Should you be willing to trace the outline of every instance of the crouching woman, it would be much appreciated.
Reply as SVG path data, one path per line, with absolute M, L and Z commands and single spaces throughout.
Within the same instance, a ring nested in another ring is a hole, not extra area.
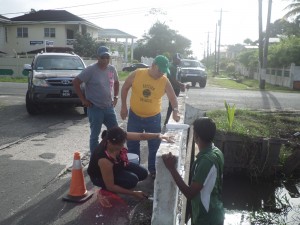
M 127 150 L 124 146 L 126 140 L 146 140 L 158 138 L 167 139 L 168 138 L 158 133 L 141 133 L 125 132 L 121 127 L 115 127 L 102 133 L 102 140 L 92 155 L 90 161 L 87 171 L 93 184 L 105 190 L 116 193 L 130 195 L 140 199 L 146 198 L 147 196 L 144 192 L 140 191 L 132 190 L 136 186 L 138 182 L 147 178 L 148 174 L 147 170 L 138 164 L 128 162 L 127 155 Z

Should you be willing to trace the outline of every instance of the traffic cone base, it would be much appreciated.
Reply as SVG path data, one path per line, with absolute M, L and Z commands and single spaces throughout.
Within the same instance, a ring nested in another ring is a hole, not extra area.
M 91 192 L 87 191 L 84 179 L 84 177 L 81 163 L 80 154 L 79 152 L 75 152 L 74 155 L 72 174 L 69 192 L 67 196 L 63 197 L 63 200 L 67 201 L 76 202 L 83 202 L 89 199 L 93 194 L 93 192 Z
M 86 201 L 92 197 L 93 193 L 94 192 L 89 191 L 85 191 L 87 192 L 82 196 L 72 196 L 68 194 L 67 196 L 63 197 L 63 199 L 64 201 L 73 202 L 81 203 Z

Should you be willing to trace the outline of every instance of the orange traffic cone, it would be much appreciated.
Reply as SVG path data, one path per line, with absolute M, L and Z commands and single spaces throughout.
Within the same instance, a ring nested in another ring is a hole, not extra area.
M 87 191 L 84 179 L 82 167 L 81 162 L 80 153 L 75 151 L 74 156 L 72 171 L 72 174 L 70 188 L 69 193 L 67 196 L 63 197 L 63 200 L 67 201 L 76 202 L 83 202 L 89 199 L 93 194 L 92 192 Z

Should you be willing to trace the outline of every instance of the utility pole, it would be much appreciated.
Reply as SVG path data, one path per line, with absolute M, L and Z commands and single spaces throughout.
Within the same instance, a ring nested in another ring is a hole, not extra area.
M 208 68 L 209 59 L 210 51 L 210 44 L 209 40 L 210 36 L 209 34 L 213 32 L 208 32 L 210 31 L 206 32 L 207 34 L 207 45 L 206 60 L 207 63 L 206 67 Z
M 217 68 L 217 74 L 219 74 L 220 60 L 220 52 L 221 38 L 221 34 L 222 20 L 222 16 L 223 12 L 222 7 L 220 11 L 219 27 L 219 33 L 218 48 L 218 53 Z
M 262 24 L 262 0 L 258 0 L 258 10 L 259 10 L 258 14 L 259 30 L 259 71 L 260 83 L 260 87 L 261 85 L 262 72 L 263 60 L 263 36 L 262 29 L 263 31 Z
M 268 57 L 267 59 L 268 53 L 269 40 L 270 32 L 270 24 L 271 20 L 272 4 L 272 0 L 269 0 L 268 5 L 268 9 L 267 20 L 265 36 L 264 44 L 263 55 L 262 76 L 260 80 L 260 89 L 265 89 L 265 78 L 268 61 Z
M 218 33 L 217 35 L 218 30 L 217 32 L 218 24 L 219 23 L 216 23 L 215 36 L 215 49 L 214 54 L 215 58 L 215 62 L 214 75 L 218 74 L 217 73 L 217 39 Z

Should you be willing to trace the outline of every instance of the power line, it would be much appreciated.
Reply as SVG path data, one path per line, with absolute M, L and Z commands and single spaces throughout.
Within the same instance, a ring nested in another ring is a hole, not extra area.
M 120 0 L 106 0 L 108 1 L 104 1 L 96 3 L 85 4 L 79 5 L 68 6 L 64 7 L 57 8 L 47 9 L 50 10 L 65 9 L 69 8 L 82 7 L 86 6 L 95 5 L 107 3 L 118 1 Z M 1 15 L 8 15 L 17 14 L 28 13 L 28 11 L 24 12 L 16 12 L 6 13 L 0 14 Z

